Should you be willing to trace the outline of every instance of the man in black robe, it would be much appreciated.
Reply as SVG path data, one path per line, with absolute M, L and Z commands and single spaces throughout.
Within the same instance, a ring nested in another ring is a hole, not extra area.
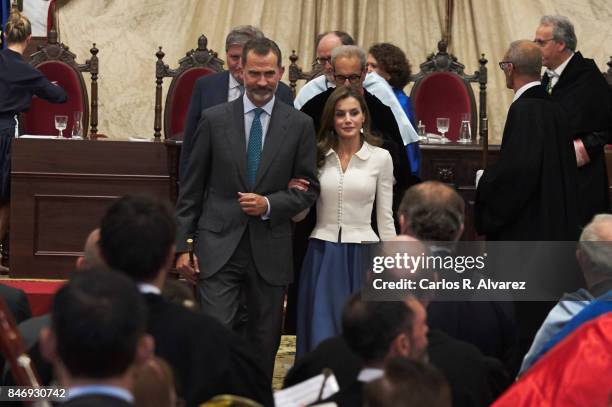
M 543 16 L 537 29 L 534 42 L 539 45 L 543 56 L 543 64 L 547 69 L 541 83 L 549 92 L 554 100 L 560 103 L 569 118 L 569 129 L 574 145 L 578 168 L 578 192 L 580 197 L 578 209 L 578 223 L 581 228 L 591 221 L 594 215 L 605 212 L 610 212 L 608 181 L 605 160 L 604 146 L 612 141 L 612 93 L 602 74 L 592 59 L 586 59 L 576 50 L 577 40 L 572 23 L 564 16 Z
M 541 65 L 541 51 L 537 45 L 528 41 L 513 42 L 500 65 L 505 74 L 507 87 L 514 90 L 515 96 L 509 110 L 504 130 L 499 161 L 485 170 L 477 189 L 475 209 L 476 230 L 480 233 L 486 235 L 488 240 L 524 241 L 529 240 L 576 240 L 578 232 L 576 220 L 576 161 L 568 128 L 567 116 L 559 105 L 547 93 L 539 80 Z

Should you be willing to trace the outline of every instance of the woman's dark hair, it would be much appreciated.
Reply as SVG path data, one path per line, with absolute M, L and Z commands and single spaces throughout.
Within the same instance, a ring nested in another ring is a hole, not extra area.
M 365 118 L 363 126 L 362 140 L 374 146 L 379 146 L 383 143 L 379 138 L 371 133 L 370 128 L 370 114 L 363 96 L 361 93 L 349 87 L 339 85 L 329 97 L 325 105 L 322 116 L 320 129 L 317 136 L 317 165 L 319 168 L 323 166 L 325 159 L 325 155 L 330 148 L 334 149 L 338 143 L 338 138 L 334 128 L 334 118 L 336 106 L 339 101 L 352 97 L 358 101 Z
M 378 66 L 388 74 L 390 75 L 388 82 L 392 87 L 402 89 L 407 85 L 411 72 L 411 66 L 404 52 L 398 47 L 390 43 L 378 43 L 371 46 L 368 52 L 376 59 Z

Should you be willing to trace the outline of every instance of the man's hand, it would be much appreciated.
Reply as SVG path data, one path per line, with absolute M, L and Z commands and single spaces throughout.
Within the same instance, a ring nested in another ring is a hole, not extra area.
M 193 254 L 194 262 L 193 266 L 191 265 L 189 257 L 189 253 L 182 253 L 177 257 L 176 264 L 176 268 L 180 275 L 191 284 L 197 284 L 198 276 L 200 272 L 198 262 L 197 255 Z
M 306 192 L 308 191 L 310 182 L 308 180 L 301 178 L 292 178 L 289 183 L 288 186 L 289 189 L 293 188 Z
M 243 212 L 251 216 L 260 216 L 265 215 L 268 210 L 268 204 L 266 199 L 262 196 L 257 194 L 251 193 L 246 193 L 238 192 L 239 197 L 238 201 Z

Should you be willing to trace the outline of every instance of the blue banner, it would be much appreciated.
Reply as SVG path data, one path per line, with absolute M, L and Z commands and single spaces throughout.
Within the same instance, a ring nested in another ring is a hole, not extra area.
M 10 0 L 0 0 L 0 18 L 2 35 L 0 41 L 2 49 L 6 47 L 4 36 L 4 28 L 10 12 Z

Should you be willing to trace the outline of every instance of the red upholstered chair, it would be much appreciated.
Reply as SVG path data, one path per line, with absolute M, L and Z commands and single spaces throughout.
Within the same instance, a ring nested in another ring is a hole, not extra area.
M 221 71 L 223 67 L 223 61 L 217 57 L 217 53 L 207 49 L 207 36 L 201 35 L 198 40 L 198 48 L 187 52 L 185 57 L 179 60 L 177 69 L 172 69 L 162 61 L 165 55 L 160 45 L 157 53 L 156 72 L 156 88 L 154 134 L 155 138 L 159 140 L 161 136 L 161 127 L 162 86 L 164 77 L 172 77 L 166 98 L 164 109 L 163 121 L 164 139 L 182 140 L 185 121 L 195 82 L 199 77 Z
M 296 93 L 297 80 L 306 80 L 307 82 L 322 74 L 323 68 L 316 60 L 312 63 L 312 69 L 308 72 L 304 72 L 301 67 L 297 65 L 298 56 L 295 50 L 292 50 L 292 53 L 289 58 L 290 60 L 289 71 L 288 76 L 291 90 L 295 99 Z
M 420 72 L 410 78 L 415 82 L 410 96 L 414 109 L 416 120 L 422 122 L 429 133 L 437 133 L 436 118 L 441 117 L 448 117 L 450 121 L 447 137 L 454 142 L 458 139 L 462 115 L 466 113 L 470 116 L 472 135 L 474 141 L 479 127 L 482 135 L 486 130 L 486 126 L 481 125 L 486 116 L 486 93 L 487 71 L 485 66 L 487 62 L 483 54 L 479 62 L 479 70 L 472 75 L 465 75 L 464 70 L 464 65 L 458 62 L 456 57 L 446 52 L 447 43 L 443 40 L 438 43 L 438 53 L 430 55 L 425 62 L 420 65 Z M 477 82 L 480 86 L 480 110 L 478 115 L 473 91 L 471 86 L 471 82 Z
M 98 103 L 97 94 L 98 60 L 97 56 L 98 50 L 94 44 L 90 51 L 93 56 L 83 64 L 76 63 L 76 55 L 69 51 L 67 46 L 57 41 L 57 34 L 55 30 L 51 30 L 46 44 L 39 46 L 39 50 L 30 56 L 30 64 L 38 69 L 51 81 L 56 81 L 66 92 L 68 96 L 67 102 L 62 104 L 53 104 L 39 98 L 34 97 L 29 110 L 23 114 L 20 122 L 22 134 L 39 135 L 53 135 L 57 134 L 54 123 L 54 115 L 68 115 L 68 123 L 64 134 L 71 132 L 74 122 L 74 112 L 82 111 L 83 137 L 97 135 L 98 116 L 97 111 Z M 82 72 L 91 72 L 91 112 L 89 107 L 87 87 Z M 87 129 L 91 124 L 91 130 Z

